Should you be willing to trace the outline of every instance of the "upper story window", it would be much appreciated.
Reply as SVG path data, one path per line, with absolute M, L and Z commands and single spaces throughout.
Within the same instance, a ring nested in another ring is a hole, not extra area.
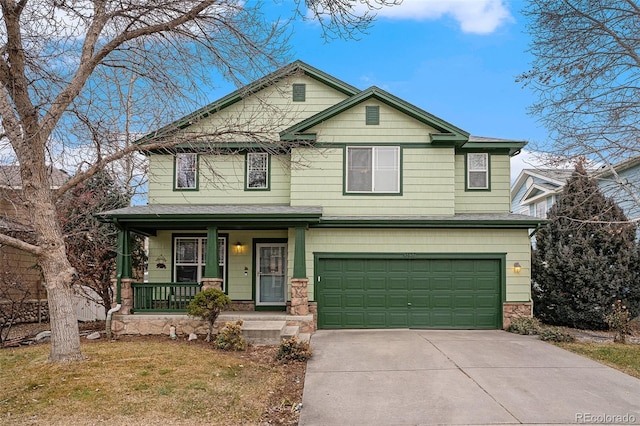
M 346 193 L 400 193 L 400 147 L 384 147 L 346 147 L 346 153 L 347 157 L 346 164 Z
M 245 180 L 246 178 L 245 186 L 247 190 L 269 190 L 269 153 L 247 153 L 246 158 L 246 173 Z
M 467 189 L 489 189 L 489 154 L 485 153 L 468 153 L 466 157 L 467 165 L 466 163 L 467 173 Z
M 292 87 L 293 93 L 292 100 L 295 102 L 305 102 L 306 98 L 306 84 L 293 84 L 293 89 Z
M 379 106 L 367 106 L 366 105 L 365 110 L 366 120 L 365 118 L 366 125 L 379 125 L 380 121 L 380 113 Z
M 547 216 L 548 209 L 547 208 L 547 200 L 545 199 L 535 204 L 535 217 L 542 218 L 546 218 Z
M 189 153 L 178 153 L 175 158 L 175 165 L 174 188 L 184 190 L 196 190 L 198 186 L 198 158 L 197 154 Z

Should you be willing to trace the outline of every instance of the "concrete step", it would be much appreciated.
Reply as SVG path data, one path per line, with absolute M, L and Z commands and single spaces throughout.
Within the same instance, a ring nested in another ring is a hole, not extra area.
M 286 326 L 282 332 L 281 334 L 281 338 L 282 340 L 289 339 L 293 337 L 298 337 L 300 327 L 298 326 Z
M 279 345 L 281 341 L 281 336 L 286 327 L 286 321 L 244 321 L 242 328 L 243 336 L 248 343 L 256 345 Z
M 311 337 L 311 333 L 299 333 L 297 337 L 299 342 L 310 342 Z

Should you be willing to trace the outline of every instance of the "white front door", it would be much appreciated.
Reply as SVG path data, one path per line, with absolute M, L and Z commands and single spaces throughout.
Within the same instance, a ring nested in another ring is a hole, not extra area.
M 287 271 L 287 243 L 261 243 L 256 245 L 257 254 L 256 259 L 256 305 L 286 305 Z

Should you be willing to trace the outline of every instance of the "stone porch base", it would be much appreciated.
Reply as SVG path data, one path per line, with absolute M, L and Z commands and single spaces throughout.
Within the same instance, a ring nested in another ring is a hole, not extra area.
M 513 319 L 521 317 L 530 318 L 533 316 L 532 306 L 532 302 L 507 302 L 503 304 L 503 329 L 507 329 Z
M 177 336 L 187 336 L 192 333 L 199 335 L 206 335 L 209 327 L 205 321 L 183 314 L 140 314 L 130 315 L 114 314 L 112 322 L 112 330 L 115 335 L 169 335 L 171 325 L 175 326 Z M 283 312 L 255 312 L 225 311 L 220 314 L 214 325 L 217 331 L 228 322 L 234 322 L 240 319 L 244 321 L 286 321 L 288 326 L 298 326 L 301 333 L 313 333 L 316 328 L 313 314 L 300 316 L 288 315 Z

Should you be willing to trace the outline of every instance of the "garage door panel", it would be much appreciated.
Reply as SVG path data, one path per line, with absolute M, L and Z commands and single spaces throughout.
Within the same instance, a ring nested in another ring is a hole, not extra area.
M 409 286 L 407 277 L 390 277 L 387 282 L 387 288 L 392 291 L 397 290 L 405 291 L 409 290 Z
M 342 298 L 341 294 L 328 294 L 324 293 L 322 297 L 319 298 L 319 304 L 326 308 L 342 308 Z
M 463 277 L 457 276 L 453 282 L 453 291 L 469 291 L 474 290 L 475 286 L 475 279 L 472 277 Z
M 316 286 L 316 296 L 318 303 L 318 324 L 320 328 L 384 328 L 388 327 L 455 328 L 499 328 L 501 320 L 501 261 L 493 259 L 326 259 L 319 260 L 318 272 L 321 278 Z
M 450 276 L 443 277 L 439 276 L 437 277 L 433 277 L 431 281 L 431 289 L 434 290 L 447 290 L 449 291 L 453 289 L 453 278 Z
M 343 294 L 343 308 L 361 308 L 365 306 L 364 299 L 365 299 L 364 294 L 358 294 L 360 295 L 352 294 Z
M 386 305 L 386 293 L 374 294 L 367 293 L 365 302 L 364 306 L 367 308 L 384 308 Z
M 405 328 L 409 326 L 408 318 L 409 314 L 406 310 L 403 312 L 399 312 L 393 311 L 388 313 L 387 320 L 389 327 L 396 328 Z
M 456 309 L 468 309 L 472 310 L 475 306 L 475 297 L 472 295 L 457 295 L 457 294 L 453 296 L 453 302 L 452 306 Z

